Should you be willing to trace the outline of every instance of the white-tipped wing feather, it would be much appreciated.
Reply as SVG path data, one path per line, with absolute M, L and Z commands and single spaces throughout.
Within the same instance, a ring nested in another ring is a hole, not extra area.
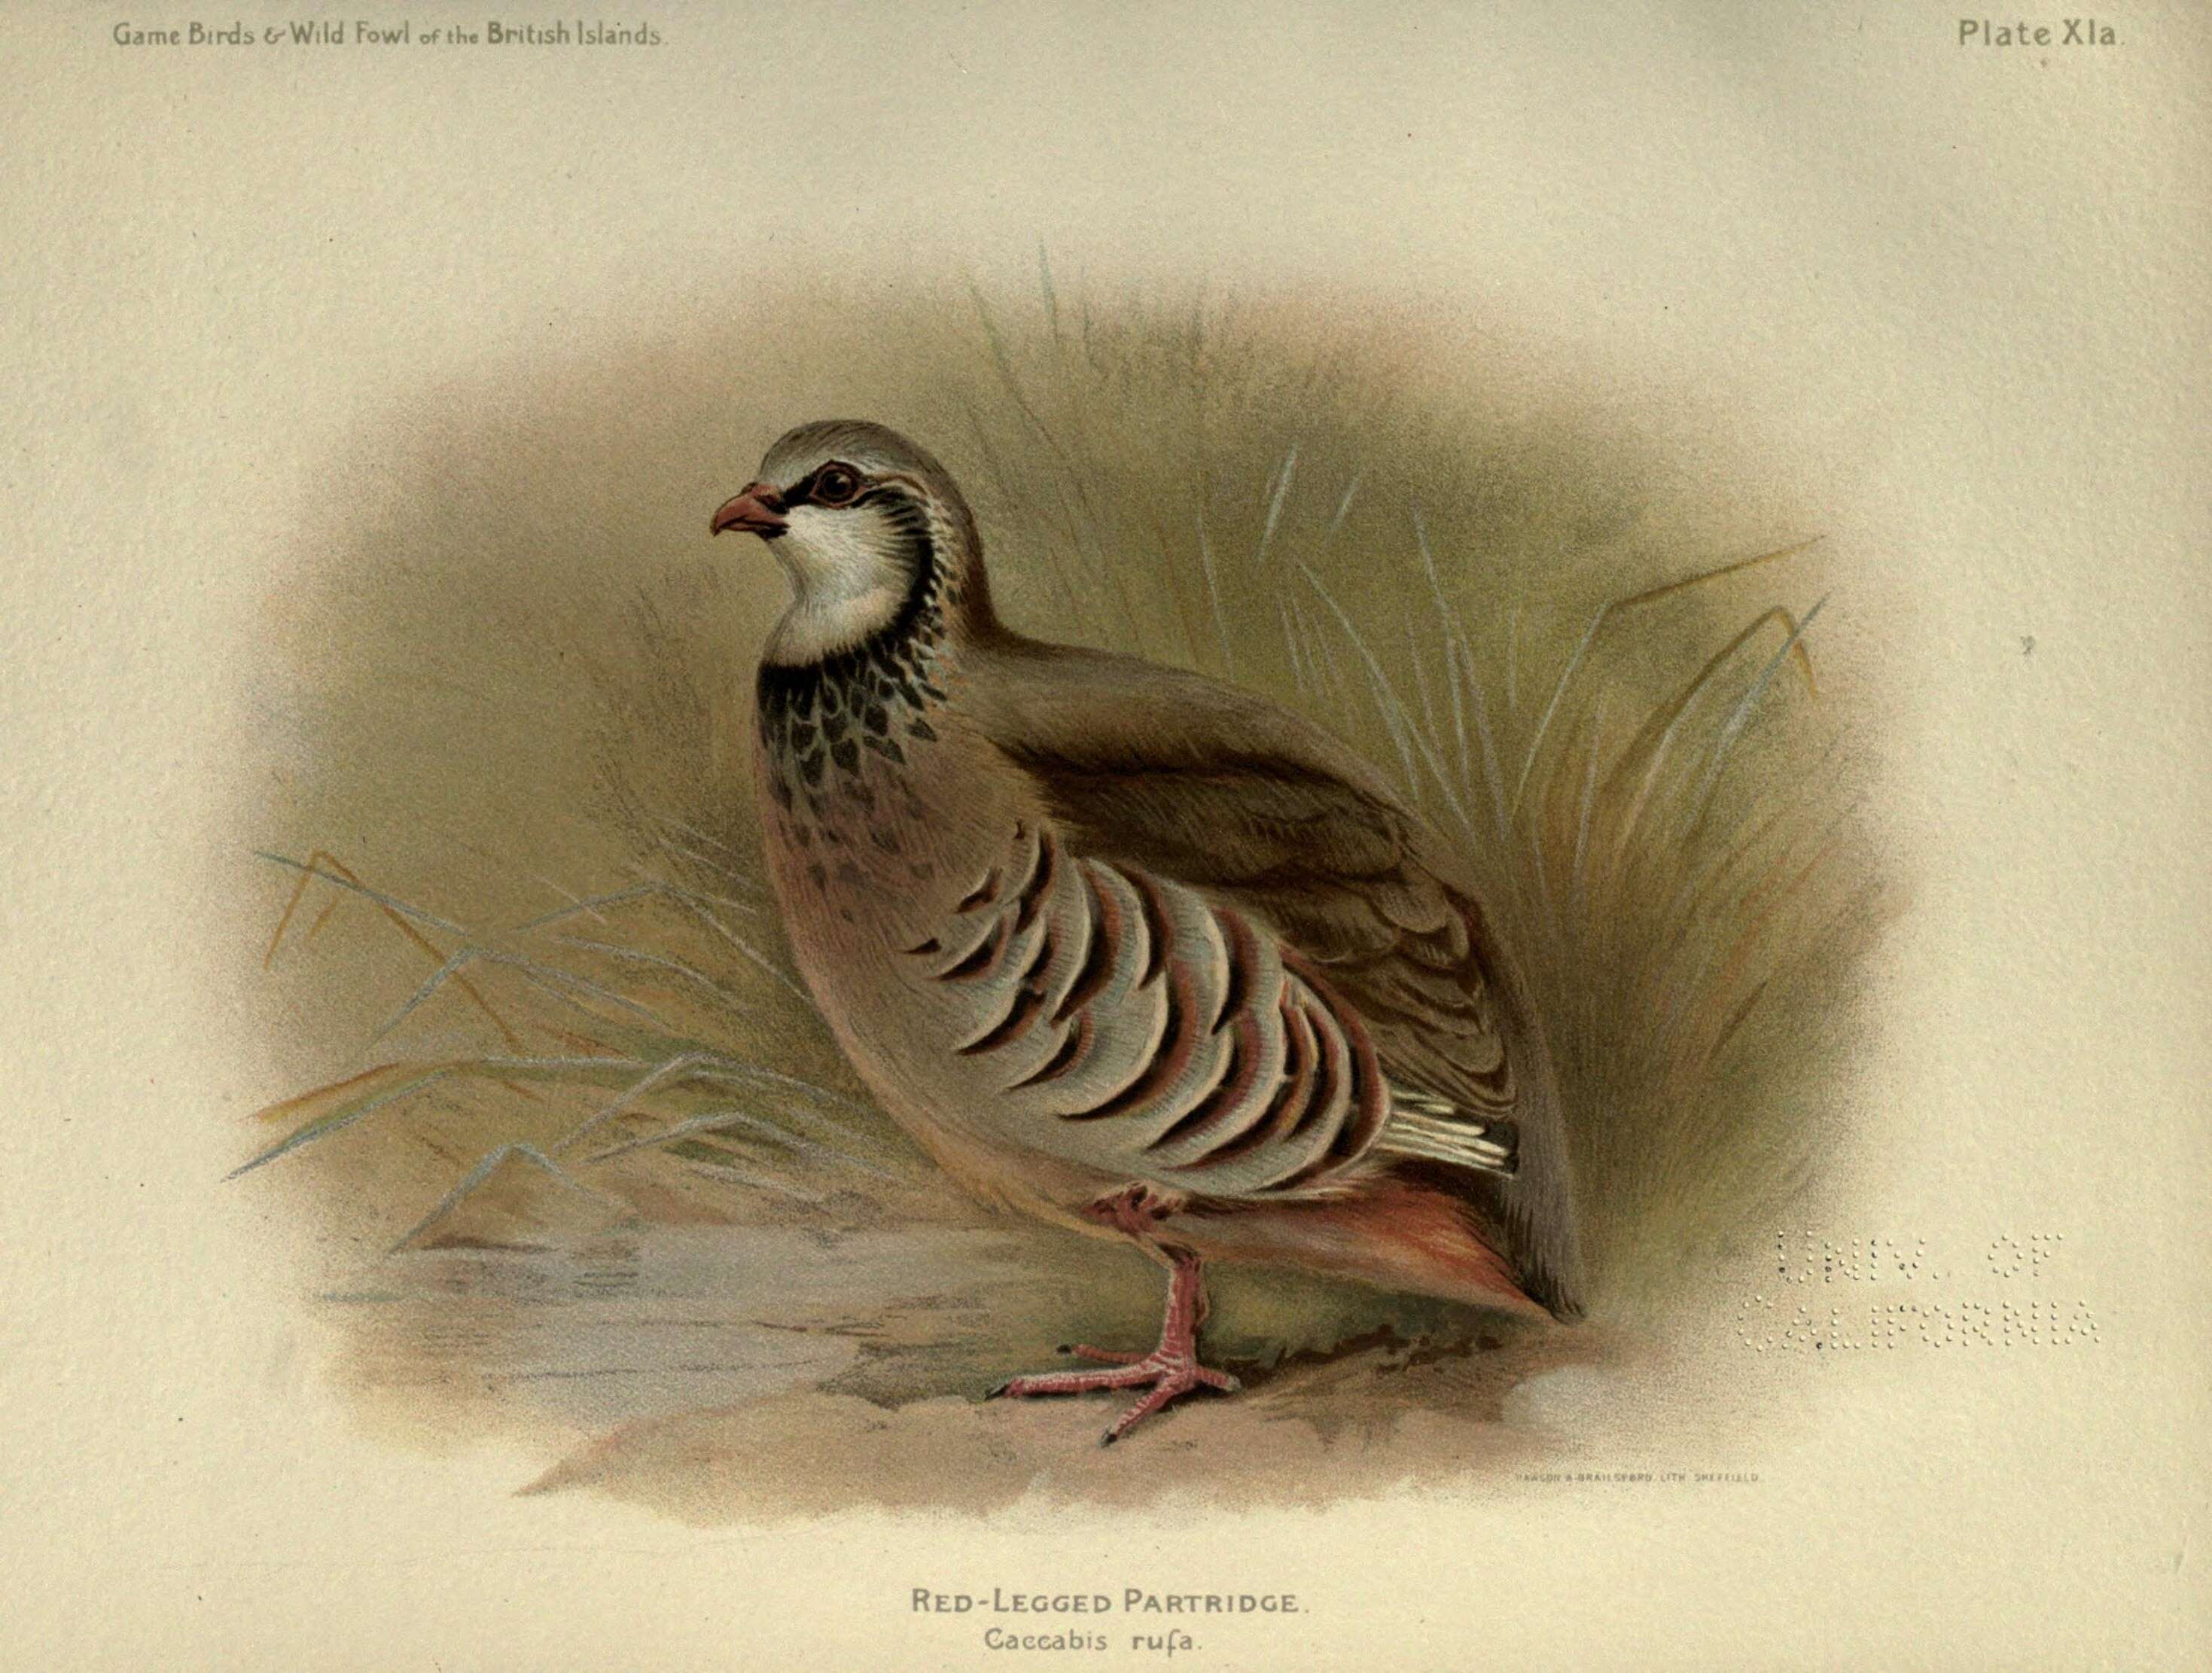
M 1325 1192 L 1334 1173 L 1367 1151 L 1389 1114 L 1389 1094 L 1370 1039 L 1315 972 L 1235 910 L 1210 904 L 1194 890 L 1133 867 L 1070 856 L 1054 831 L 1024 824 L 1011 836 L 1009 861 L 968 897 L 952 923 L 909 952 L 910 979 L 954 996 L 967 1020 L 960 1049 L 993 1087 L 981 1116 L 1005 1143 L 1121 1177 L 1228 1199 Z
M 1208 1009 L 1219 971 L 1238 970 L 1239 936 L 1252 937 L 1284 975 L 1278 1005 L 1248 1003 L 1259 1038 L 1238 1057 L 1232 1031 L 1175 1043 L 1196 1055 L 1174 1090 L 1186 1100 L 1258 1060 L 1263 1070 L 1281 1054 L 1279 1088 L 1328 1087 L 1324 1111 L 1312 1122 L 1281 1115 L 1239 1134 L 1268 1135 L 1213 1164 L 1240 1190 L 1325 1189 L 1332 1170 L 1386 1154 L 1469 1171 L 1468 1201 L 1492 1221 L 1534 1294 L 1566 1310 L 1574 1306 L 1580 1270 L 1565 1143 L 1551 1065 L 1520 983 L 1455 855 L 1354 753 L 1308 722 L 1249 693 L 1130 659 L 1004 637 L 975 649 L 975 714 L 996 746 L 1035 783 L 1075 871 L 1105 891 L 1153 895 L 1193 987 L 1189 1013 L 1172 1012 L 1173 985 L 1155 982 L 1162 1025 Z M 1175 1127 L 1190 1110 L 1163 1108 L 1115 1154 L 1150 1165 L 1133 1177 L 1158 1178 L 1169 1158 L 1198 1171 Z

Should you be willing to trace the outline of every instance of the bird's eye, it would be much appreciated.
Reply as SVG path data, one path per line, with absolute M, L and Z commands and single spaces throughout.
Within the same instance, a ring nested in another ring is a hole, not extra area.
M 816 476 L 811 496 L 817 502 L 828 506 L 839 506 L 849 502 L 859 491 L 860 481 L 857 472 L 842 464 L 832 464 L 823 468 Z

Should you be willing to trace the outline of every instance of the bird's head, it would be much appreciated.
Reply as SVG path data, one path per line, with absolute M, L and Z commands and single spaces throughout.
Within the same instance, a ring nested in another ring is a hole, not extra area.
M 710 532 L 738 531 L 758 535 L 783 564 L 793 587 L 794 599 L 765 648 L 766 660 L 795 666 L 815 663 L 885 636 L 896 637 L 927 626 L 933 611 L 957 625 L 989 619 L 978 538 L 972 514 L 951 477 L 930 453 L 886 427 L 860 421 L 832 420 L 805 424 L 787 433 L 768 450 L 756 480 L 714 513 Z

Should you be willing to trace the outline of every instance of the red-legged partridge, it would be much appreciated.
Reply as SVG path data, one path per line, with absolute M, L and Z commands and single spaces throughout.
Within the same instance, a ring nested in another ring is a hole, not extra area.
M 1579 1261 L 1552 1066 L 1522 986 L 1452 850 L 1341 742 L 1268 701 L 1194 673 L 1018 636 L 994 615 L 975 521 L 952 479 L 927 452 L 880 425 L 835 420 L 794 429 L 769 450 L 757 480 L 714 513 L 711 528 L 758 534 L 788 571 L 795 599 L 771 635 L 758 672 L 757 770 L 769 867 L 799 968 L 846 1053 L 885 1108 L 950 1172 L 987 1198 L 1074 1228 L 1133 1238 L 1172 1274 L 1160 1344 L 1144 1356 L 1073 1350 L 1102 1367 L 1012 1378 L 998 1393 L 1144 1389 L 1108 1441 L 1192 1387 L 1236 1387 L 1196 1359 L 1205 1258 L 1293 1265 L 1399 1290 L 1568 1318 L 1578 1312 Z

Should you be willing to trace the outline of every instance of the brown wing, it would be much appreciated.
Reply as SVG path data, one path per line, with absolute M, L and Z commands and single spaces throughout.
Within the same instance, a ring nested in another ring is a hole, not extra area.
M 1011 638 L 994 643 L 969 695 L 970 706 L 999 749 L 1032 777 L 1076 851 L 1171 879 L 1249 916 L 1316 965 L 1365 1024 L 1389 1080 L 1480 1119 L 1510 1118 L 1518 1129 L 1518 1170 L 1512 1178 L 1466 1177 L 1462 1190 L 1498 1226 L 1537 1299 L 1571 1311 L 1579 1273 L 1557 1100 L 1549 1063 L 1516 976 L 1450 849 L 1347 747 L 1279 706 L 1209 679 L 1125 658 Z

